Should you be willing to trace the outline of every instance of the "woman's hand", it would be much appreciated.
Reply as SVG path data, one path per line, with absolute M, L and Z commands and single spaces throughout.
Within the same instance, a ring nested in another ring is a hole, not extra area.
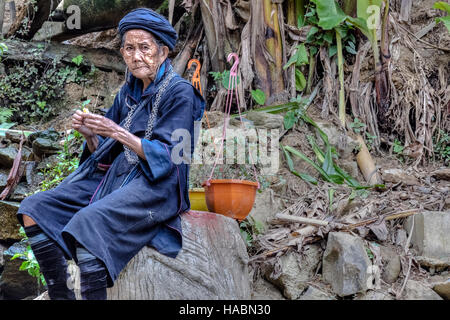
M 78 110 L 73 114 L 72 119 L 72 128 L 80 133 L 87 139 L 95 135 L 96 134 L 83 123 L 85 113 L 79 110 Z
M 141 138 L 134 135 L 111 120 L 105 117 L 98 115 L 90 113 L 83 113 L 84 122 L 85 126 L 89 129 L 96 134 L 112 138 L 125 145 L 135 152 L 137 155 L 143 159 L 145 159 L 145 155 L 142 147 L 142 143 Z
M 110 119 L 103 116 L 91 113 L 82 113 L 83 121 L 84 125 L 91 131 L 96 134 L 106 137 L 110 137 L 116 139 L 115 135 L 116 136 L 119 132 L 125 130 L 116 123 Z

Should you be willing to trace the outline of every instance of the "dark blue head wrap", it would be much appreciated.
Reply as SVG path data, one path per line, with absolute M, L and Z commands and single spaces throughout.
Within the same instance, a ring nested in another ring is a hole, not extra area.
M 125 16 L 119 23 L 119 32 L 122 38 L 126 31 L 133 29 L 142 29 L 149 32 L 164 43 L 171 51 L 175 46 L 178 36 L 176 32 L 168 20 L 161 15 L 150 9 L 140 8 L 132 11 Z

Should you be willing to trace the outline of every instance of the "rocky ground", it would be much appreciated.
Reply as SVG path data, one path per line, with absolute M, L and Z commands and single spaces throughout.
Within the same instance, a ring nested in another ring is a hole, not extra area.
M 230 219 L 220 220 L 217 225 L 208 227 L 203 236 L 206 240 L 202 248 L 230 248 L 214 235 L 218 229 L 227 228 L 239 238 L 243 247 L 247 242 L 247 257 L 243 258 L 238 249 L 228 250 L 227 256 L 234 257 L 231 261 L 248 261 L 244 267 L 240 262 L 239 272 L 233 276 L 233 281 L 248 281 L 248 299 L 291 299 L 295 300 L 338 299 L 372 300 L 387 299 L 449 299 L 450 289 L 450 240 L 448 231 L 450 227 L 450 169 L 439 163 L 432 163 L 425 167 L 413 168 L 398 159 L 398 155 L 373 154 L 384 188 L 353 194 L 351 188 L 321 181 L 319 175 L 301 160 L 295 160 L 295 168 L 301 172 L 307 172 L 319 180 L 317 185 L 306 182 L 289 172 L 284 157 L 280 153 L 280 168 L 276 175 L 266 176 L 262 191 L 257 193 L 255 204 L 250 214 L 254 227 L 257 223 L 261 228 L 246 229 L 252 236 L 250 243 L 239 235 L 238 223 Z M 24 173 L 19 184 L 6 201 L 0 202 L 0 241 L 2 251 L 0 289 L 5 298 L 32 298 L 45 289 L 37 285 L 36 279 L 19 270 L 20 260 L 9 261 L 13 254 L 24 250 L 15 215 L 20 201 L 38 188 L 43 177 L 37 173 L 47 164 L 57 161 L 55 154 L 62 149 L 63 137 L 55 131 L 45 130 L 31 135 L 23 148 Z M 336 162 L 362 184 L 366 184 L 355 160 L 354 146 L 356 142 L 350 138 L 342 145 L 343 135 L 348 136 L 331 123 L 317 118 L 317 123 L 327 134 L 340 154 Z M 4 147 L 0 149 L 0 164 L 4 168 L 0 177 L 4 188 L 9 170 L 17 152 L 19 136 L 8 133 L 2 141 Z M 317 134 L 314 128 L 305 124 L 297 126 L 282 138 L 281 144 L 296 147 L 307 155 L 313 157 L 306 143 L 306 134 Z M 253 114 L 247 123 L 259 129 L 278 127 L 282 133 L 282 116 Z M 320 227 L 282 220 L 277 217 L 278 213 L 326 221 L 330 224 Z M 209 172 L 205 166 L 193 165 L 191 171 L 191 183 L 196 184 L 207 179 Z M 209 113 L 210 124 L 220 133 L 222 113 Z M 183 279 L 189 279 L 200 287 L 208 286 L 192 272 L 185 272 Z M 238 179 L 243 172 L 232 166 L 224 171 Z M 211 255 L 208 263 L 225 266 L 217 256 Z M 193 244 L 187 256 L 196 256 L 197 264 L 201 260 Z M 163 260 L 166 269 L 179 270 L 180 266 Z M 414 212 L 411 216 L 391 219 L 392 214 Z M 362 221 L 371 223 L 347 230 L 341 226 L 351 226 Z M 141 298 L 149 295 L 144 293 L 132 295 L 128 292 L 127 297 Z M 203 297 L 210 297 L 215 291 L 209 288 Z M 329 189 L 334 189 L 334 200 L 330 202 Z M 155 268 L 154 264 L 142 267 L 149 272 Z M 219 278 L 210 281 L 221 288 Z M 234 129 L 239 123 L 233 120 L 229 126 Z M 191 227 L 185 237 L 193 238 Z M 137 269 L 133 262 L 127 270 Z M 130 277 L 130 271 L 126 271 L 124 277 Z M 125 298 L 116 293 L 116 298 Z
M 294 167 L 298 172 L 307 173 L 317 180 L 317 184 L 307 182 L 291 173 L 281 149 L 279 156 L 279 169 L 275 175 L 263 175 L 261 169 L 257 167 L 262 189 L 258 193 L 247 225 L 228 218 L 191 213 L 184 216 L 186 247 L 176 262 L 168 260 L 145 247 L 122 274 L 116 287 L 110 291 L 110 297 L 139 299 L 162 298 L 184 299 L 221 298 L 234 299 L 349 300 L 450 300 L 450 170 L 447 164 L 429 159 L 418 162 L 412 150 L 394 151 L 392 135 L 370 150 L 379 180 L 385 187 L 358 190 L 324 181 L 318 172 L 309 164 L 297 157 L 292 157 Z M 33 131 L 22 149 L 23 171 L 22 178 L 6 200 L 0 202 L 0 296 L 6 299 L 32 299 L 44 291 L 35 278 L 18 269 L 24 260 L 9 260 L 13 255 L 24 251 L 15 214 L 22 199 L 39 189 L 42 179 L 41 170 L 58 162 L 57 153 L 63 150 L 64 140 L 70 127 L 70 116 L 83 100 L 91 100 L 90 110 L 100 113 L 110 106 L 123 80 L 123 75 L 97 70 L 94 80 L 81 84 L 67 83 L 64 107 L 55 118 L 39 126 L 19 126 L 15 128 Z M 400 116 L 394 113 L 396 133 L 408 132 L 410 105 L 422 103 L 419 96 L 426 88 L 433 97 L 448 96 L 448 55 L 438 50 L 406 43 L 402 27 L 394 23 L 396 33 L 392 45 L 393 82 L 398 91 L 393 98 L 398 100 Z M 322 101 L 313 101 L 307 113 L 327 135 L 331 145 L 337 150 L 336 164 L 362 185 L 368 184 L 357 161 L 359 144 L 352 130 L 343 131 L 333 116 L 322 117 Z M 290 131 L 284 131 L 282 115 L 269 115 L 256 112 L 245 116 L 247 127 L 270 130 L 277 129 L 284 134 L 279 144 L 297 149 L 311 159 L 315 159 L 315 154 L 309 143 L 311 135 L 321 142 L 317 128 L 300 121 Z M 6 187 L 9 173 L 19 148 L 20 136 L 8 133 L 0 140 L 0 190 Z M 416 35 L 426 28 L 436 13 L 430 9 L 434 0 L 415 1 L 408 28 Z M 92 47 L 117 48 L 117 36 L 113 30 L 74 38 L 73 44 Z M 449 38 L 442 25 L 420 36 L 422 41 L 448 48 Z M 251 167 L 233 165 L 216 172 L 226 178 L 255 179 Z M 190 184 L 196 188 L 209 177 L 211 168 L 206 165 L 192 165 Z M 209 112 L 208 117 L 214 138 L 220 139 L 223 113 Z M 365 59 L 361 66 L 361 82 L 371 82 L 371 59 Z M 280 214 L 319 221 L 320 225 L 295 222 L 280 218 Z M 185 287 L 181 295 L 172 296 L 171 284 Z M 420 73 L 426 73 L 431 88 L 420 81 Z M 241 123 L 232 119 L 229 128 L 238 128 Z M 153 283 L 171 283 L 155 290 Z M 71 274 L 76 275 L 76 267 L 71 263 Z M 154 278 L 153 271 L 162 274 L 162 278 Z

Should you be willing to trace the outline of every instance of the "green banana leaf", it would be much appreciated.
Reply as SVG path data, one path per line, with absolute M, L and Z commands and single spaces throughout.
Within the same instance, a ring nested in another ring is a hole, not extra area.
M 325 30 L 330 30 L 334 28 L 346 20 L 347 16 L 339 6 L 335 0 L 310 0 L 316 4 L 317 12 L 319 19 L 319 26 Z

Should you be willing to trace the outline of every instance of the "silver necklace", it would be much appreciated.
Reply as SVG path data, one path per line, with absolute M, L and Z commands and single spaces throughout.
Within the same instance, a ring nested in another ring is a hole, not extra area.
M 169 83 L 175 75 L 173 69 L 171 68 L 166 78 L 162 84 L 158 89 L 153 107 L 150 115 L 148 120 L 144 138 L 148 140 L 152 136 L 154 123 L 156 119 L 159 107 L 160 102 L 163 95 L 167 89 Z M 138 155 L 128 147 L 124 145 L 125 156 L 129 164 L 133 165 L 138 163 L 139 161 Z M 131 122 L 135 111 L 140 104 L 136 104 L 131 106 L 124 123 L 124 129 L 130 131 Z M 144 104 L 148 101 L 143 101 L 142 104 Z

